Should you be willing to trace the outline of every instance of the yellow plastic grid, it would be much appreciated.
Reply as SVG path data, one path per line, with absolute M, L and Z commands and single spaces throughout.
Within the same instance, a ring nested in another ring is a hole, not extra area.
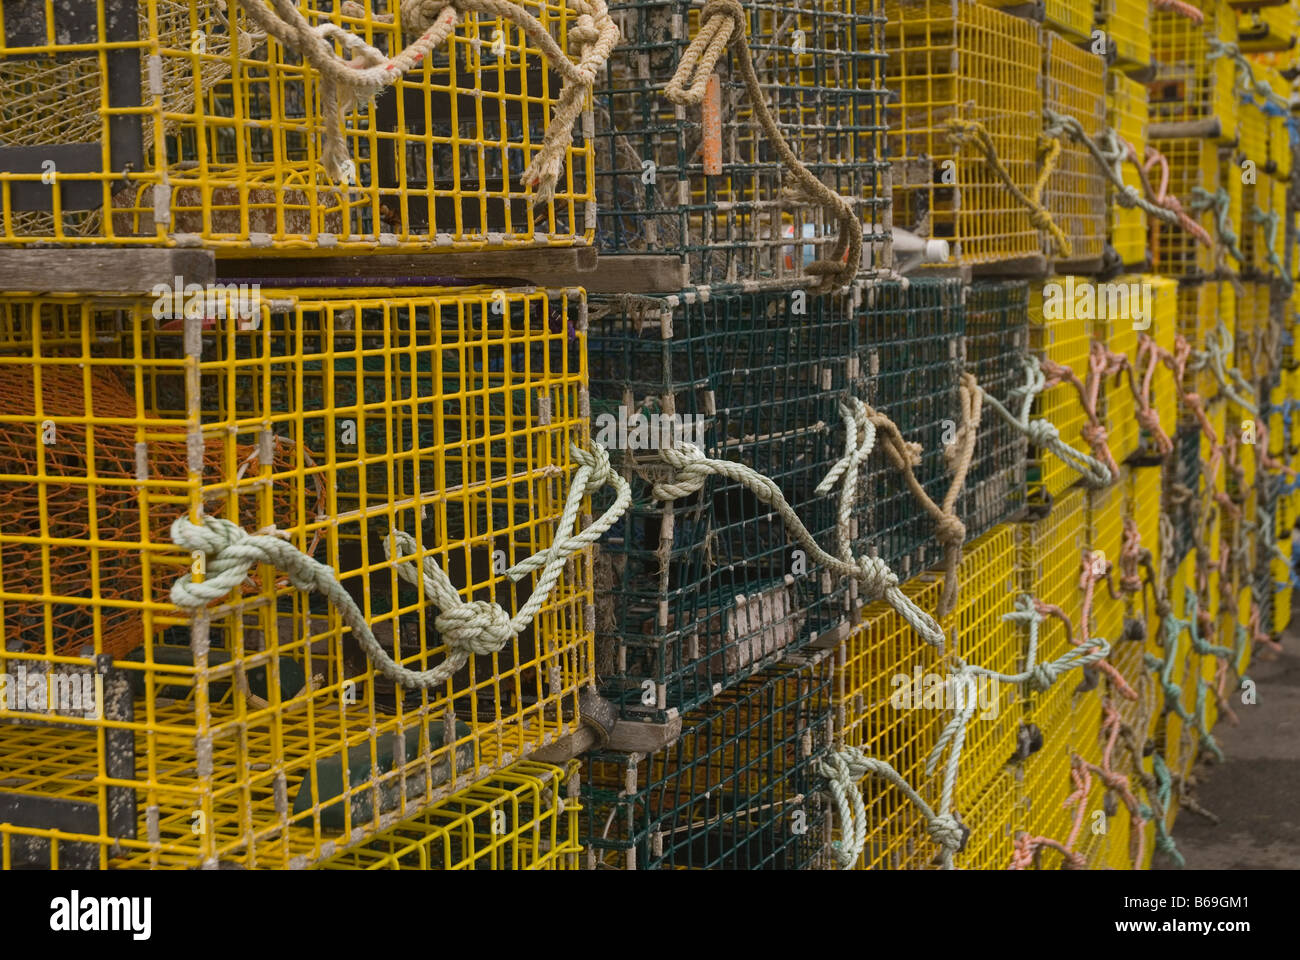
M 916 678 L 936 674 L 938 657 L 933 647 L 917 641 L 914 630 L 883 600 L 866 606 L 836 655 L 834 683 L 836 730 L 845 745 L 861 747 L 867 755 L 885 759 L 933 805 L 938 803 L 938 781 L 928 781 L 924 774 L 925 763 L 950 715 L 938 709 L 897 709 L 892 698 L 903 687 L 897 677 L 906 677 L 909 691 L 915 690 Z M 933 860 L 934 850 L 919 810 L 900 792 L 871 775 L 860 783 L 867 811 L 868 837 L 859 869 L 904 869 L 924 867 Z M 942 580 L 924 575 L 904 584 L 902 590 L 922 609 L 933 610 L 942 592 Z
M 1040 236 L 1030 222 L 1027 209 L 1018 203 L 982 157 L 971 146 L 958 150 L 948 136 L 948 122 L 959 119 L 982 123 L 990 133 L 998 157 L 1015 183 L 1028 194 L 1038 174 L 1037 143 L 1042 114 L 1040 27 L 969 0 L 890 0 L 886 5 L 886 83 L 893 99 L 885 112 L 888 126 L 887 155 L 895 160 L 892 222 L 927 236 L 947 239 L 958 263 L 984 263 L 1040 253 Z M 901 162 L 928 157 L 928 167 L 922 162 Z
M 1281 180 L 1289 180 L 1292 170 L 1293 160 L 1288 118 L 1278 114 L 1270 113 L 1268 117 L 1269 131 L 1269 171 Z M 1267 82 L 1275 93 L 1284 101 L 1289 102 L 1292 92 L 1291 83 L 1283 76 L 1277 67 L 1261 62 L 1257 57 L 1253 66 L 1257 79 Z M 1300 20 L 1295 20 L 1296 14 L 1292 8 L 1293 27 L 1300 26 Z
M 326 167 L 329 99 L 317 70 L 260 32 L 243 3 L 225 12 L 225 5 L 138 0 L 138 23 L 93 19 L 107 4 L 93 4 L 90 23 L 71 26 L 40 8 L 37 25 L 0 22 L 0 142 L 19 151 L 0 150 L 0 245 L 35 243 L 208 246 L 237 256 L 252 247 L 295 254 L 570 245 L 590 240 L 594 228 L 593 157 L 579 127 L 550 201 L 530 209 L 535 193 L 520 177 L 541 146 L 562 86 L 535 39 L 513 22 L 471 12 L 462 15 L 450 39 L 372 101 L 342 105 L 347 156 Z M 345 7 L 309 0 L 298 5 L 311 26 L 332 23 L 392 56 L 417 38 L 402 20 L 412 0 L 374 0 Z M 523 0 L 521 6 L 567 51 L 578 12 L 564 0 Z
M 1172 355 L 1178 330 L 1180 290 L 1174 279 L 1148 274 L 1133 278 L 1150 290 L 1152 311 L 1149 328 L 1144 332 L 1153 339 L 1158 347 Z M 1178 408 L 1178 395 L 1173 374 L 1161 361 L 1152 375 L 1149 399 L 1163 431 L 1171 437 L 1177 426 Z M 1154 455 L 1157 451 L 1154 438 L 1145 428 L 1139 428 L 1140 436 L 1138 448 L 1141 453 Z M 1135 370 L 1136 384 L 1141 390 L 1144 370 Z
M 1150 144 L 1163 154 L 1169 165 L 1168 192 L 1176 197 L 1190 214 L 1193 188 L 1199 187 L 1213 195 L 1218 190 L 1220 176 L 1219 153 L 1213 141 L 1204 139 L 1174 138 L 1154 141 Z M 1154 270 L 1168 276 L 1191 277 L 1207 275 L 1215 269 L 1213 250 L 1199 241 L 1180 225 L 1172 225 L 1156 219 L 1151 225 L 1152 231 L 1151 251 Z M 1193 218 L 1214 238 L 1218 239 L 1218 231 L 1213 212 L 1207 208 Z M 1161 173 L 1156 168 L 1152 175 L 1158 180 Z M 1239 214 L 1240 206 L 1230 208 Z
M 1132 69 L 1143 70 L 1152 64 L 1152 49 L 1150 25 L 1151 5 L 1143 0 L 1101 0 L 1098 4 L 1099 19 L 1114 47 L 1116 65 L 1124 70 Z
M 1136 416 L 1136 403 L 1128 371 L 1121 371 L 1105 378 L 1099 391 L 1099 413 L 1108 433 L 1108 443 L 1115 461 L 1121 464 L 1140 447 L 1141 429 Z M 1090 337 L 1100 342 L 1111 352 L 1127 359 L 1131 365 L 1136 357 L 1138 334 L 1134 310 L 1130 309 L 1128 315 L 1089 320 Z M 1119 277 L 1111 283 L 1128 284 L 1128 291 L 1137 290 L 1141 297 L 1141 280 Z
M 1235 42 L 1237 37 L 1235 15 L 1223 0 L 1203 0 L 1196 4 L 1204 13 L 1204 22 L 1199 25 L 1178 13 L 1153 9 L 1150 18 L 1153 55 L 1157 65 L 1157 76 L 1149 85 L 1152 123 L 1187 123 L 1217 121 L 1217 129 L 1205 133 L 1229 143 L 1235 138 L 1237 105 L 1235 86 L 1236 67 L 1229 57 L 1209 58 L 1209 38 L 1216 37 L 1224 42 Z
M 1107 73 L 1107 123 L 1124 140 L 1133 146 L 1140 163 L 1145 156 L 1148 123 L 1147 87 L 1117 71 Z M 1108 239 L 1123 264 L 1143 263 L 1147 256 L 1148 227 L 1146 214 L 1138 207 L 1125 208 L 1115 201 L 1116 188 L 1108 186 Z M 1141 190 L 1141 178 L 1135 164 L 1125 163 L 1122 168 L 1124 184 Z M 1139 4 L 1144 16 L 1148 6 Z
M 1287 50 L 1294 46 L 1296 29 L 1296 13 L 1287 2 L 1248 10 L 1237 10 L 1239 46 L 1242 51 L 1254 54 Z
M 1043 196 L 1044 204 L 1071 244 L 1069 260 L 1091 260 L 1102 256 L 1105 242 L 1107 181 L 1100 167 L 1085 145 L 1063 134 L 1056 166 L 1046 183 Z M 1044 108 L 1077 119 L 1089 137 L 1098 137 L 1106 124 L 1105 105 L 1106 75 L 1104 59 L 1050 32 L 1043 37 Z M 1091 30 L 1091 3 L 1087 3 L 1085 30 Z M 1045 250 L 1055 251 L 1052 239 L 1044 233 Z M 1063 7 L 1070 6 L 1062 0 L 1055 0 Z
M 1112 568 L 1111 581 L 1117 582 L 1120 557 L 1123 545 L 1123 530 L 1125 478 L 1120 482 L 1104 489 L 1087 491 L 1087 529 L 1086 546 L 1095 564 L 1099 562 L 1102 569 L 1109 564 Z M 1104 578 L 1094 586 L 1090 636 L 1104 637 L 1112 646 L 1113 655 L 1126 645 L 1121 642 L 1125 609 L 1125 601 L 1122 595 L 1119 599 L 1111 598 Z
M 1267 166 L 1269 159 L 1269 127 L 1268 118 L 1260 106 L 1252 100 L 1245 100 L 1239 105 L 1238 116 L 1238 152 L 1240 157 L 1254 162 L 1261 171 Z
M 1171 772 L 1182 772 L 1194 757 L 1195 743 L 1190 734 L 1185 735 L 1184 723 L 1175 712 L 1170 711 L 1163 714 L 1156 727 L 1156 746 L 1161 752 Z M 1170 584 L 1170 598 L 1174 608 L 1174 615 L 1180 619 L 1188 619 L 1189 610 L 1185 602 L 1185 586 L 1195 589 L 1195 565 L 1196 555 L 1193 550 L 1184 558 Z M 1172 649 L 1160 649 L 1156 655 L 1162 659 L 1170 655 L 1175 659 L 1170 681 L 1182 688 L 1185 684 L 1191 649 L 1191 640 L 1187 630 L 1179 632 Z M 1185 711 L 1191 714 L 1195 705 L 1194 699 L 1190 701 L 1184 692 L 1181 700 Z M 1167 826 L 1171 826 L 1177 811 L 1177 803 L 1172 803 L 1168 812 Z
M 1086 382 L 1089 366 L 1090 345 L 1088 321 L 1074 318 L 1075 302 L 1066 295 L 1066 277 L 1057 277 L 1047 282 L 1061 285 L 1060 301 L 1063 305 L 1062 316 L 1046 316 L 1044 306 L 1057 300 L 1050 289 L 1045 300 L 1046 284 L 1031 285 L 1028 312 L 1031 350 L 1035 355 L 1071 367 L 1082 382 Z M 1086 452 L 1089 448 L 1080 435 L 1087 419 L 1076 388 L 1067 382 L 1052 387 L 1038 395 L 1031 412 L 1033 418 L 1045 418 L 1055 424 L 1064 443 Z M 1030 447 L 1027 473 L 1027 484 L 1031 498 L 1057 497 L 1079 478 L 1077 473 L 1053 454 Z
M 961 593 L 956 608 L 941 624 L 956 653 L 966 661 L 1007 675 L 1021 671 L 1027 634 L 1020 624 L 1002 618 L 1015 610 L 1017 591 L 1016 556 L 1016 533 L 1012 525 L 1000 525 L 966 546 L 958 572 Z M 983 790 L 1015 753 L 1020 714 L 1018 689 L 996 682 L 988 693 L 996 698 L 996 709 L 978 710 L 968 724 L 953 806 L 960 814 L 972 807 Z M 942 775 L 942 762 L 935 774 L 937 791 Z
M 1124 502 L 1124 518 L 1135 525 L 1140 547 L 1151 551 L 1152 570 L 1159 576 L 1162 569 L 1159 536 L 1159 524 L 1162 490 L 1161 468 L 1157 466 L 1134 466 L 1127 471 Z M 1146 671 L 1143 659 L 1148 644 L 1134 642 L 1120 642 L 1111 659 L 1130 687 L 1139 693 L 1139 702 L 1117 697 L 1115 702 L 1124 722 L 1132 726 L 1137 724 L 1145 701 L 1151 699 L 1144 678 Z M 1141 593 L 1127 595 L 1125 615 L 1145 625 L 1148 639 L 1159 629 L 1158 615 L 1151 592 L 1145 585 L 1146 573 L 1140 567 L 1137 574 L 1145 580 Z M 1149 729 L 1135 731 L 1144 738 L 1150 734 Z M 1156 719 L 1148 713 L 1149 724 Z
M 179 516 L 219 515 L 250 532 L 272 527 L 334 570 L 389 653 L 414 670 L 440 665 L 450 652 L 434 623 L 437 607 L 400 583 L 380 543 L 396 527 L 416 538 L 418 556 L 443 568 L 466 599 L 495 600 L 512 613 L 530 596 L 537 574 L 512 586 L 504 569 L 551 544 L 574 468 L 569 446 L 587 438 L 584 298 L 581 292 L 474 288 L 451 290 L 265 290 L 247 319 L 167 317 L 171 304 L 131 299 L 7 296 L 0 303 L 0 380 L 5 384 L 0 473 L 0 596 L 9 644 L 2 669 L 89 671 L 106 654 L 126 687 L 102 720 L 68 720 L 69 726 L 0 724 L 0 777 L 25 801 L 54 797 L 82 805 L 83 825 L 59 839 L 65 852 L 97 866 L 187 866 L 225 861 L 251 866 L 309 865 L 342 830 L 360 840 L 577 728 L 577 691 L 592 682 L 590 562 L 579 555 L 528 629 L 427 692 L 396 691 L 378 675 L 333 610 L 266 565 L 255 568 L 242 588 L 190 618 L 168 602 L 170 584 L 201 563 L 169 542 L 168 525 Z M 345 756 L 352 801 L 340 800 Z M 121 751 L 134 752 L 134 769 L 117 767 Z
M 576 870 L 581 849 L 577 822 L 581 808 L 578 796 L 579 761 L 573 760 L 564 768 L 523 760 L 440 802 L 363 843 L 321 862 L 320 869 L 342 870 Z
M 1018 812 L 1016 779 L 1011 771 L 1001 769 L 963 816 L 963 822 L 971 831 L 964 850 L 954 854 L 953 863 L 958 870 L 1005 870 L 1012 856 Z
M 1080 576 L 1087 535 L 1087 502 L 1085 490 L 1076 486 L 1057 499 L 1047 517 L 1033 522 L 1016 524 L 1017 549 L 1016 566 L 1020 590 L 1049 605 L 1060 607 L 1076 631 L 1081 619 L 1082 594 L 1080 588 Z M 1030 715 L 1054 720 L 1066 713 L 1072 689 L 1077 683 L 1066 679 L 1046 691 L 1030 693 L 1026 701 L 1026 711 Z M 1050 617 L 1040 625 L 1038 662 L 1048 662 L 1058 659 L 1072 648 L 1070 633 L 1059 619 Z
M 1274 589 L 1272 605 L 1273 612 L 1271 634 L 1277 636 L 1284 632 L 1291 622 L 1292 606 L 1291 569 L 1292 541 L 1287 530 L 1287 535 L 1277 537 L 1276 545 L 1287 560 L 1275 555 L 1271 559 L 1270 566 Z M 1287 585 L 1280 588 L 1280 584 Z

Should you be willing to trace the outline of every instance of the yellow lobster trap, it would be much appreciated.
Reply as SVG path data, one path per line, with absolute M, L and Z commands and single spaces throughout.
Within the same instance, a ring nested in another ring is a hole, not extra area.
M 1153 143 L 1167 162 L 1153 169 L 1151 174 L 1155 188 L 1176 197 L 1181 205 L 1213 239 L 1223 240 L 1213 206 L 1193 203 L 1218 194 L 1220 178 L 1220 154 L 1214 141 L 1203 138 L 1173 138 Z M 1163 275 L 1191 278 L 1213 274 L 1216 265 L 1214 250 L 1200 241 L 1180 224 L 1170 224 L 1158 219 L 1151 222 L 1151 256 L 1154 269 Z M 1240 204 L 1228 203 L 1230 215 L 1240 216 Z
M 370 0 L 328 4 L 312 0 L 247 0 L 234 4 L 172 0 L 88 0 L 66 4 L 6 4 L 0 29 L 0 244 L 207 246 L 228 253 L 251 248 L 302 253 L 469 249 L 583 243 L 595 231 L 592 155 L 588 139 L 572 132 L 586 96 L 577 67 L 600 62 L 618 35 L 607 15 L 596 20 L 597 40 L 577 39 L 577 16 L 592 12 L 584 0 L 524 0 L 507 19 L 442 7 L 431 18 L 415 0 Z
M 1099 165 L 1085 145 L 1059 132 L 1060 154 L 1043 191 L 1044 204 L 1069 243 L 1069 255 L 1057 251 L 1058 261 L 1099 262 L 1104 252 L 1106 225 L 1106 203 L 1107 181 Z M 1104 59 L 1049 32 L 1044 35 L 1043 64 L 1044 108 L 1049 111 L 1047 129 L 1053 129 L 1052 113 L 1077 120 L 1087 137 L 1097 138 L 1106 125 L 1106 72 Z M 1051 239 L 1045 236 L 1044 240 L 1047 251 L 1055 249 Z M 1091 23 L 1091 6 L 1087 5 L 1089 27 Z
M 579 761 L 573 759 L 565 768 L 523 760 L 437 803 L 430 808 L 355 847 L 330 857 L 318 866 L 325 870 L 573 870 L 579 868 Z
M 977 264 L 1039 255 L 1040 240 L 1026 207 L 1016 200 L 997 170 L 998 165 L 1019 190 L 1028 195 L 1038 174 L 1037 152 L 1042 113 L 1040 27 L 970 0 L 888 0 L 885 6 L 886 85 L 892 98 L 886 109 L 888 156 L 894 160 L 893 222 L 925 236 L 949 240 L 956 262 Z M 953 137 L 979 137 L 978 123 L 997 157 L 996 167 L 970 143 L 961 147 Z
M 1219 55 L 1211 56 L 1216 43 L 1233 43 L 1238 39 L 1235 14 L 1224 0 L 1200 0 L 1194 4 L 1203 12 L 1203 22 L 1197 23 L 1180 13 L 1157 9 L 1151 11 L 1151 38 L 1157 76 L 1149 84 L 1152 137 L 1205 137 L 1230 142 L 1235 138 L 1237 112 L 1236 67 L 1232 59 Z
M 1140 72 L 1148 70 L 1152 63 L 1152 43 L 1150 27 L 1151 4 L 1142 0 L 1100 0 L 1097 6 L 1099 24 L 1104 27 L 1114 52 L 1114 64 L 1122 70 Z
M 1089 323 L 1076 317 L 1073 278 L 1058 278 L 1046 283 L 1031 286 L 1028 312 L 1031 350 L 1036 356 L 1070 368 L 1081 382 L 1087 382 L 1090 351 Z M 1076 387 L 1068 382 L 1060 382 L 1043 391 L 1035 401 L 1031 416 L 1048 419 L 1056 426 L 1062 441 L 1076 449 L 1087 450 L 1082 435 L 1088 419 Z M 1027 485 L 1031 498 L 1043 500 L 1057 497 L 1078 479 L 1077 472 L 1047 449 L 1031 447 L 1027 467 Z
M 1143 163 L 1146 148 L 1148 121 L 1147 90 L 1145 86 L 1117 71 L 1109 71 L 1106 76 L 1106 123 L 1123 140 L 1133 146 L 1138 163 Z M 1147 216 L 1139 207 L 1125 208 L 1116 201 L 1116 191 L 1112 184 L 1108 187 L 1107 210 L 1107 229 L 1109 241 L 1123 264 L 1139 264 L 1147 260 Z M 1134 164 L 1126 163 L 1122 166 L 1124 185 L 1141 190 L 1141 174 Z
M 591 682 L 591 574 L 584 550 L 507 576 L 512 566 L 570 536 L 560 522 L 587 475 L 572 450 L 586 448 L 585 297 L 577 290 L 238 289 L 203 304 L 203 291 L 165 292 L 156 299 L 5 296 L 0 302 L 0 608 L 6 640 L 2 672 L 27 678 L 30 697 L 9 699 L 0 714 L 4 862 L 42 866 L 307 866 L 344 835 L 356 843 L 577 728 L 577 691 Z M 57 699 L 58 685 L 93 693 L 80 701 Z

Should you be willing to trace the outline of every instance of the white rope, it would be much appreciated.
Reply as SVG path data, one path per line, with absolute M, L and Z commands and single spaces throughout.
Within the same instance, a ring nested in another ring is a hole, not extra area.
M 603 535 L 631 503 L 631 491 L 626 481 L 611 469 L 607 452 L 597 443 L 591 451 L 571 450 L 578 465 L 552 546 L 506 571 L 514 581 L 537 567 L 540 556 L 543 573 L 528 600 L 513 617 L 503 607 L 488 601 L 464 601 L 433 557 L 425 556 L 420 573 L 407 560 L 418 548 L 414 537 L 395 529 L 384 541 L 385 554 L 403 580 L 422 586 L 427 597 L 442 611 L 433 622 L 451 650 L 445 662 L 427 671 L 413 671 L 395 662 L 375 637 L 361 610 L 339 581 L 333 569 L 300 551 L 283 537 L 284 533 L 249 534 L 232 521 L 209 517 L 197 524 L 182 515 L 171 526 L 171 540 L 184 549 L 205 555 L 205 578 L 197 583 L 189 572 L 171 587 L 171 600 L 178 608 L 194 611 L 226 597 L 243 583 L 252 567 L 264 563 L 285 571 L 292 585 L 304 593 L 319 592 L 337 609 L 380 675 L 408 689 L 429 689 L 447 680 L 475 654 L 496 653 L 530 624 L 555 587 L 569 558 Z M 616 487 L 615 503 L 579 535 L 570 534 L 587 493 L 608 483 Z
M 867 429 L 864 406 L 858 400 L 841 406 L 846 428 L 846 452 L 817 490 L 825 494 L 837 482 L 843 482 L 836 533 L 839 556 L 832 556 L 822 549 L 786 500 L 776 483 L 744 464 L 707 458 L 697 446 L 683 440 L 660 450 L 660 456 L 677 472 L 673 480 L 656 483 L 651 494 L 657 500 L 673 500 L 694 494 L 703 488 L 711 476 L 721 476 L 743 486 L 778 513 L 785 525 L 789 536 L 808 552 L 810 558 L 835 573 L 857 580 L 867 600 L 884 599 L 927 642 L 944 652 L 943 632 L 931 616 L 919 608 L 899 588 L 899 579 L 880 557 L 853 558 L 850 545 L 851 516 L 858 482 L 857 470 L 874 445 L 875 429 Z
M 1048 450 L 1081 475 L 1085 483 L 1098 488 L 1110 486 L 1114 481 L 1109 468 L 1094 457 L 1076 449 L 1063 441 L 1055 424 L 1044 418 L 1031 421 L 1029 416 L 1033 400 L 1044 389 L 1046 378 L 1037 361 L 1024 355 L 1021 359 L 1027 378 L 1026 384 L 1012 391 L 1013 396 L 1021 396 L 1021 409 L 1019 415 L 1014 415 L 998 400 L 981 387 L 984 398 L 1005 421 L 1025 435 L 1033 446 Z
M 562 77 L 561 89 L 540 150 L 523 173 L 524 184 L 534 189 L 533 204 L 553 200 L 555 184 L 572 139 L 573 129 L 598 73 L 621 38 L 604 0 L 565 0 L 566 6 L 577 14 L 575 24 L 568 31 L 568 38 L 580 47 L 577 62 L 568 58 L 542 22 L 511 0 L 410 0 L 401 6 L 405 25 L 425 32 L 392 59 L 337 23 L 325 22 L 313 28 L 291 0 L 248 0 L 243 7 L 257 24 L 287 48 L 304 57 L 321 75 L 321 102 L 325 126 L 322 162 L 333 181 L 344 182 L 349 161 L 342 114 L 361 106 L 419 64 L 435 48 L 446 42 L 468 11 L 516 23 Z M 334 51 L 334 40 L 355 57 L 345 60 Z

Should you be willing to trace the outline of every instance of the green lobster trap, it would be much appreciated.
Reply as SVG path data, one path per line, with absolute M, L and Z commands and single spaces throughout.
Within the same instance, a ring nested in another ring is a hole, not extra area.
M 744 81 L 734 44 L 717 62 L 716 73 L 700 106 L 682 106 L 669 100 L 665 90 L 692 39 L 701 29 L 701 7 L 686 0 L 638 0 L 610 4 L 623 38 L 596 84 L 595 99 L 599 244 L 604 254 L 676 254 L 688 265 L 688 282 L 708 284 L 764 279 L 798 279 L 809 262 L 828 258 L 837 241 L 838 223 L 821 203 L 792 193 L 796 181 L 761 122 Z M 759 88 L 788 147 L 818 180 L 847 200 L 864 229 L 864 248 L 884 256 L 888 249 L 886 162 L 883 156 L 883 17 L 880 0 L 743 0 L 747 39 Z
M 632 505 L 600 543 L 597 662 L 607 696 L 621 704 L 625 716 L 663 721 L 710 698 L 715 692 L 837 626 L 846 616 L 844 587 L 823 572 L 789 538 L 780 516 L 735 481 L 715 477 L 699 492 L 667 502 L 653 498 L 653 485 L 675 475 L 659 451 L 681 439 L 701 447 L 709 458 L 742 462 L 775 481 L 818 542 L 829 546 L 836 524 L 837 492 L 815 492 L 844 448 L 839 405 L 858 377 L 852 298 L 792 291 L 720 292 L 714 289 L 666 297 L 596 297 L 590 313 L 592 439 L 610 449 L 611 462 L 632 484 Z
M 951 478 L 944 458 L 945 438 L 951 440 L 960 420 L 959 374 L 962 325 L 961 285 L 955 280 L 912 279 L 906 285 L 893 282 L 867 285 L 857 312 L 858 357 L 865 388 L 865 401 L 895 422 L 906 441 L 920 444 L 920 462 L 912 467 L 915 477 L 932 501 L 941 503 Z M 902 580 L 939 564 L 943 553 L 935 537 L 935 519 L 920 506 L 900 472 L 878 448 L 868 458 L 855 507 L 854 556 L 879 555 Z
M 1028 284 L 1022 281 L 980 282 L 965 290 L 964 367 L 984 390 L 1005 404 L 1010 401 L 1014 390 L 1023 387 L 1025 378 L 1023 359 L 1028 354 Z M 988 408 L 983 414 L 958 512 L 970 540 L 1020 515 L 1025 506 L 1028 441 L 1024 434 Z
M 584 839 L 590 869 L 663 869 L 796 870 L 828 868 L 833 863 L 830 842 L 830 801 L 816 767 L 831 743 L 831 657 L 823 652 L 780 663 L 724 692 L 704 708 L 684 715 L 682 736 L 672 745 L 649 755 L 594 752 L 587 759 L 582 784 Z

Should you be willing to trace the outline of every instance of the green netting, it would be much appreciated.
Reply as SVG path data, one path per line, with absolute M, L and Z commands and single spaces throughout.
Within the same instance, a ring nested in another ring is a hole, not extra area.
M 782 663 L 749 678 L 683 718 L 683 733 L 674 745 L 651 755 L 594 752 L 588 756 L 583 776 L 584 842 L 590 865 L 623 869 L 816 869 L 831 865 L 826 797 L 814 766 L 829 745 L 831 718 L 831 663 L 827 653 Z
M 691 283 L 721 283 L 771 277 L 798 278 L 804 264 L 828 255 L 838 230 L 833 216 L 816 205 L 797 201 L 782 189 L 793 182 L 755 118 L 732 53 L 723 54 L 717 69 L 721 83 L 721 174 L 705 175 L 700 107 L 676 107 L 662 94 L 698 26 L 700 5 L 683 0 L 640 0 L 610 4 L 623 38 L 598 81 L 595 93 L 598 241 L 605 253 L 672 253 L 687 259 Z M 828 186 L 854 201 L 867 243 L 886 240 L 887 164 L 883 157 L 883 15 L 880 0 L 743 0 L 756 75 L 781 130 L 794 153 Z
M 915 279 L 906 284 L 884 283 L 867 287 L 857 312 L 858 354 L 866 401 L 896 422 L 905 440 L 922 444 L 922 464 L 913 468 L 917 479 L 935 503 L 941 503 L 951 481 L 942 452 L 947 423 L 955 429 L 959 413 L 960 342 L 964 331 L 960 282 L 953 280 Z M 935 539 L 935 523 L 908 488 L 902 474 L 888 461 L 883 450 L 877 448 L 868 459 L 858 500 L 855 555 L 880 555 L 902 580 L 940 563 L 942 552 Z
M 965 291 L 965 368 L 987 392 L 1004 404 L 1010 402 L 1013 390 L 1024 385 L 1023 357 L 1028 352 L 1028 283 L 1023 281 L 979 282 Z M 988 407 L 984 408 L 973 459 L 960 502 L 959 516 L 967 527 L 967 540 L 976 538 L 996 526 L 1019 516 L 1025 505 L 1027 438 Z
M 613 464 L 633 485 L 633 505 L 602 541 L 597 572 L 597 671 L 607 696 L 621 703 L 624 715 L 664 721 L 672 710 L 690 710 L 733 682 L 839 624 L 845 616 L 845 586 L 824 573 L 790 542 L 780 517 L 737 484 L 715 477 L 702 492 L 674 501 L 670 508 L 650 497 L 652 484 L 673 474 L 658 455 L 674 424 L 711 457 L 742 462 L 774 480 L 820 544 L 832 547 L 838 494 L 813 492 L 843 451 L 839 403 L 853 385 L 855 324 L 848 297 L 805 295 L 804 291 L 714 292 L 706 296 L 592 298 L 588 334 L 593 439 L 609 447 Z

